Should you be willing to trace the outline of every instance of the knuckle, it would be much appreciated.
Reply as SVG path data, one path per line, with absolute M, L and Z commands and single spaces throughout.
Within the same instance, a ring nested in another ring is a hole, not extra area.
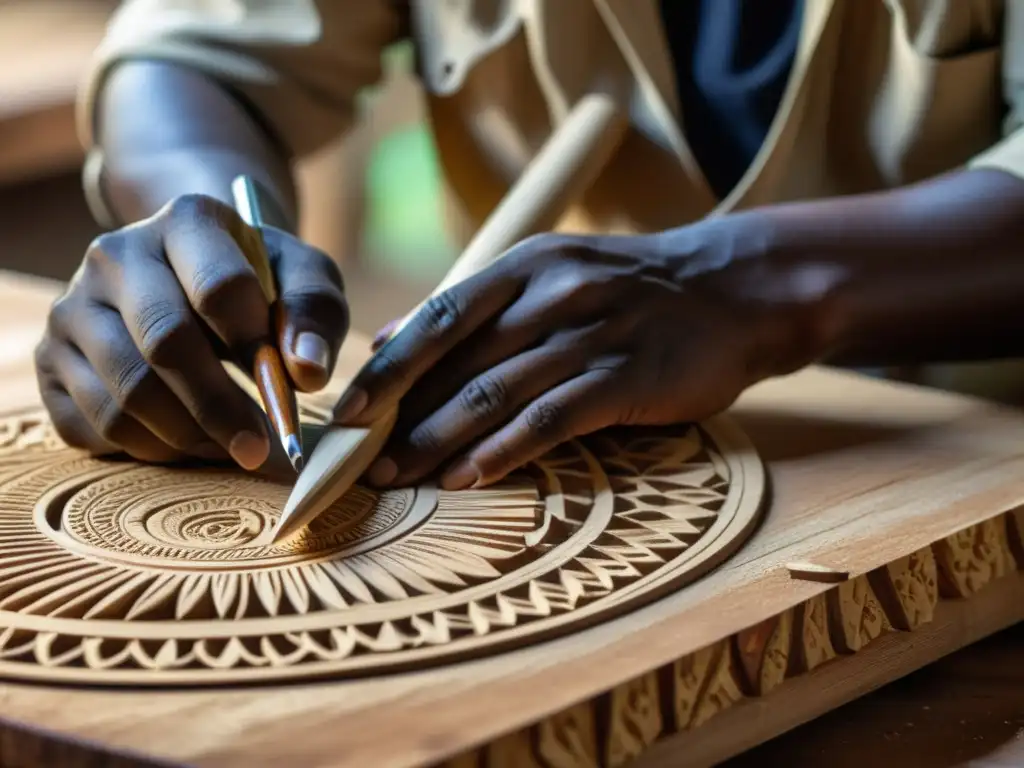
M 249 291 L 260 291 L 259 281 L 254 271 L 243 267 L 234 268 L 217 261 L 211 261 L 202 265 L 192 276 L 191 287 L 194 307 L 201 314 L 213 312 L 216 308 L 226 306 L 232 299 Z
M 55 338 L 67 338 L 75 327 L 74 318 L 76 312 L 73 296 L 69 293 L 65 293 L 51 305 L 47 318 L 47 332 Z
M 53 424 L 58 436 L 68 447 L 80 450 L 87 450 L 91 448 L 89 443 L 78 431 L 74 429 L 66 418 L 58 417 L 53 420 Z
M 463 410 L 476 417 L 486 417 L 491 416 L 502 410 L 508 399 L 508 393 L 506 385 L 501 379 L 488 376 L 482 376 L 470 382 L 460 393 L 459 402 Z
M 48 338 L 45 337 L 37 343 L 33 351 L 34 366 L 38 376 L 48 375 L 51 369 L 52 345 Z
M 90 421 L 97 434 L 106 442 L 116 445 L 120 445 L 120 439 L 130 418 L 115 400 L 107 394 L 99 397 L 91 415 Z
M 411 431 L 407 439 L 407 445 L 414 452 L 423 454 L 432 455 L 439 453 L 443 450 L 443 444 L 439 434 L 433 427 L 427 424 L 421 424 Z
M 90 441 L 76 426 L 74 419 L 62 409 L 48 407 L 53 426 L 58 436 L 68 447 L 81 450 L 89 450 L 93 448 Z
M 566 418 L 564 406 L 550 402 L 536 404 L 527 409 L 525 416 L 525 420 L 531 431 L 544 440 L 560 439 L 566 432 Z
M 228 423 L 237 412 L 235 404 L 231 398 L 220 392 L 211 392 L 203 391 L 196 395 L 190 409 L 195 421 L 200 425 L 216 427 Z
M 401 370 L 401 366 L 398 360 L 387 352 L 387 347 L 381 347 L 371 358 L 366 365 L 366 373 L 375 380 L 389 380 L 398 376 Z
M 312 287 L 307 287 L 301 290 L 291 291 L 281 296 L 281 300 L 285 303 L 294 311 L 306 316 L 311 316 L 333 328 L 347 324 L 348 318 L 348 306 L 344 293 L 338 286 L 330 284 L 322 284 Z
M 588 300 L 600 286 L 596 281 L 582 279 L 579 275 L 565 274 L 563 279 L 559 280 L 552 294 L 561 305 L 568 306 L 578 305 Z
M 499 440 L 494 442 L 488 446 L 486 453 L 476 458 L 476 462 L 485 476 L 494 475 L 510 471 L 520 463 L 516 458 L 513 451 L 507 442 Z
M 149 387 L 155 374 L 150 366 L 133 351 L 129 354 L 124 354 L 114 363 L 110 386 L 113 392 L 114 397 L 121 407 L 130 412 L 138 410 L 145 398 L 145 394 Z
M 135 319 L 139 343 L 139 348 L 144 360 L 153 365 L 162 365 L 172 362 L 178 353 L 193 321 L 191 313 L 186 309 L 166 301 L 155 301 L 151 303 L 145 303 Z
M 171 201 L 165 209 L 166 216 L 170 221 L 190 224 L 200 220 L 215 216 L 219 208 L 217 202 L 208 196 L 196 193 L 187 193 L 179 196 Z
M 519 243 L 517 247 L 517 253 L 522 256 L 544 252 L 556 246 L 557 237 L 549 233 L 539 233 L 528 236 Z
M 459 304 L 452 291 L 444 291 L 429 298 L 425 303 L 419 314 L 419 323 L 422 330 L 433 336 L 441 335 L 457 323 L 462 313 Z
M 306 243 L 302 243 L 302 269 L 319 277 L 318 282 L 325 282 L 342 292 L 344 291 L 344 282 L 340 267 L 337 262 L 324 252 Z
M 575 241 L 570 235 L 555 233 L 538 233 L 527 237 L 516 245 L 514 251 L 508 255 L 521 266 L 553 253 L 559 253 L 572 246 Z
M 124 261 L 127 250 L 125 234 L 119 231 L 114 231 L 101 234 L 92 240 L 86 250 L 84 261 L 85 273 L 106 272 L 112 269 L 119 269 Z
M 336 261 L 321 251 L 315 251 L 316 258 L 321 262 L 323 272 L 326 276 L 329 282 L 342 294 L 344 294 L 345 286 L 344 279 L 340 267 Z
M 34 364 L 37 380 L 43 390 L 47 389 L 51 386 L 61 385 L 56 360 L 55 342 L 45 335 L 36 346 L 33 352 Z

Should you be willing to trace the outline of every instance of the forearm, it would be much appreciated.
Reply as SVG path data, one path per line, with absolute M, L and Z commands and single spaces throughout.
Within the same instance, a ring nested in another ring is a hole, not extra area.
M 846 365 L 891 365 L 962 361 L 1024 356 L 1024 181 L 998 171 L 978 170 L 955 173 L 926 183 L 888 192 L 779 206 L 752 213 L 766 225 L 767 290 L 775 290 L 793 304 L 811 308 L 801 315 L 816 326 L 801 336 L 813 340 L 812 357 Z
M 104 154 L 103 187 L 105 198 L 120 223 L 128 223 L 149 217 L 174 197 L 197 192 L 231 203 L 230 183 L 238 174 L 247 174 L 261 181 L 276 200 L 293 233 L 298 219 L 297 202 L 289 160 L 235 97 L 203 75 L 165 63 L 131 62 L 116 68 L 106 83 L 99 102 L 99 141 Z

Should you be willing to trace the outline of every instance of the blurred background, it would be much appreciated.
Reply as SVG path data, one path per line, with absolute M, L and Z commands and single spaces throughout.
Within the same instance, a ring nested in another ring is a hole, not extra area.
M 401 43 L 385 53 L 383 81 L 361 95 L 361 118 L 355 131 L 301 164 L 299 179 L 303 204 L 302 237 L 337 259 L 345 277 L 354 328 L 368 334 L 415 306 L 443 276 L 467 234 L 459 211 L 451 209 L 425 114 L 423 95 L 414 76 L 411 46 Z M 71 277 L 88 243 L 98 232 L 82 196 L 79 172 L 82 156 L 74 124 L 74 96 L 87 62 L 117 4 L 116 0 L 0 0 L 0 269 L 65 280 Z M 945 366 L 893 371 L 864 371 L 1024 404 L 1024 360 L 999 363 Z
M 445 210 L 446 197 L 418 85 L 412 73 L 412 50 L 405 44 L 387 51 L 383 82 L 362 95 L 363 118 L 355 132 L 303 163 L 299 173 L 303 202 L 303 238 L 332 255 L 343 267 L 355 328 L 368 334 L 412 307 L 440 279 L 458 252 L 446 223 L 453 221 L 453 212 Z M 87 62 L 117 4 L 116 0 L 0 0 L 0 268 L 63 280 L 70 279 L 89 241 L 98 233 L 83 199 L 79 175 L 82 156 L 74 125 L 74 95 Z

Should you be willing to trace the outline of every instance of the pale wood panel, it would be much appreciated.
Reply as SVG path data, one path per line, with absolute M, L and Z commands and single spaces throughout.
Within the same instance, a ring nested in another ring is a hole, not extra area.
M 571 637 L 481 661 L 376 679 L 243 690 L 148 692 L 66 689 L 8 683 L 0 686 L 3 718 L 72 738 L 98 740 L 109 750 L 137 750 L 154 757 L 202 765 L 272 765 L 284 760 L 301 765 L 418 765 L 452 756 L 589 699 L 831 589 L 833 585 L 791 580 L 783 566 L 794 560 L 821 562 L 861 574 L 1024 503 L 1024 419 L 1020 414 L 967 399 L 814 369 L 756 387 L 734 411 L 768 462 L 775 497 L 763 526 L 731 562 L 695 585 L 642 610 Z M 41 327 L 47 289 L 8 285 L 0 302 L 0 329 Z M 975 614 L 985 593 L 966 604 L 968 633 L 944 632 L 949 649 L 1016 618 L 1015 612 L 985 625 Z M 3 377 L 11 402 L 32 402 L 30 364 L 9 364 Z M 893 677 L 892 668 L 879 663 L 874 680 L 852 690 L 856 694 Z M 355 366 L 366 350 L 353 342 L 346 351 L 346 366 Z M 892 635 L 914 644 L 917 634 Z

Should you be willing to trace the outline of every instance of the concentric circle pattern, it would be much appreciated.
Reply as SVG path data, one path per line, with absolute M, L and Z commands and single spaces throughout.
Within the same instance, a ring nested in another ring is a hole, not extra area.
M 268 538 L 289 488 L 226 469 L 174 469 L 92 459 L 63 447 L 41 413 L 9 417 L 0 427 L 0 673 L 17 677 L 128 685 L 220 684 L 260 680 L 372 674 L 486 654 L 584 628 L 650 601 L 700 576 L 740 546 L 757 521 L 764 484 L 763 468 L 742 433 L 724 418 L 696 426 L 606 434 L 568 443 L 496 488 L 450 494 L 429 486 L 382 493 L 356 487 L 297 539 L 274 545 Z

